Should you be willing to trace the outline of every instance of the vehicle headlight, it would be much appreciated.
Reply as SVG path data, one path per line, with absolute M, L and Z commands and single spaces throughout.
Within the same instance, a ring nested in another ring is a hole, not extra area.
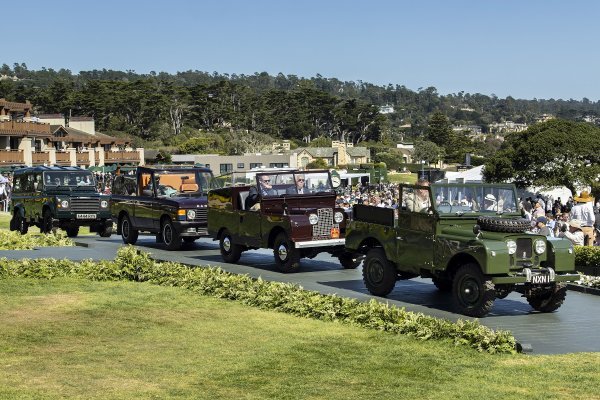
M 344 216 L 343 213 L 338 211 L 339 212 L 335 212 L 334 216 L 334 220 L 336 223 L 340 223 L 344 220 Z
M 191 209 L 187 211 L 186 216 L 187 214 L 187 219 L 191 220 L 195 219 L 196 215 L 196 214 L 195 210 L 191 210 Z
M 60 204 L 60 207 L 63 208 L 67 208 L 69 207 L 69 203 L 68 200 L 59 200 Z
M 108 201 L 104 200 L 102 200 L 100 204 L 101 206 L 101 208 L 107 208 L 108 206 Z
M 507 247 L 509 255 L 515 254 L 517 249 L 517 245 L 515 241 L 514 240 L 510 240 L 506 242 Z
M 541 240 L 536 240 L 534 244 L 534 249 L 537 255 L 538 254 L 543 254 L 546 250 L 546 245 L 545 241 Z
M 315 214 L 310 214 L 309 217 L 309 222 L 312 226 L 313 225 L 317 224 L 319 219 L 317 215 Z

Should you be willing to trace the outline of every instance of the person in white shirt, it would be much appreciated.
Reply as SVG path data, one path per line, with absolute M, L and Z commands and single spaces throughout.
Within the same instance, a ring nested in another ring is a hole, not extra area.
M 574 245 L 583 246 L 584 244 L 584 234 L 581 228 L 581 222 L 577 220 L 571 220 L 568 224 L 568 230 L 566 225 L 564 226 L 558 236 L 562 238 L 566 238 L 570 240 Z
M 595 216 L 593 206 L 594 198 L 590 196 L 588 191 L 582 191 L 579 197 L 575 197 L 574 199 L 577 203 L 572 208 L 570 212 L 570 218 L 581 221 L 581 228 L 584 235 L 588 237 L 588 241 L 586 245 L 592 246 L 595 240 L 595 234 L 594 230 Z

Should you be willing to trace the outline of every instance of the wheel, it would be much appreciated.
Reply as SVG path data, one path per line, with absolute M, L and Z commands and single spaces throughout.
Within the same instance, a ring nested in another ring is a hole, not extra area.
M 526 219 L 522 218 L 518 219 L 509 219 L 505 218 L 484 216 L 481 216 L 477 218 L 477 223 L 481 228 L 483 230 L 495 232 L 514 233 L 522 233 L 531 228 L 530 222 Z
M 395 267 L 387 258 L 383 249 L 379 248 L 369 250 L 364 261 L 362 272 L 363 276 L 363 280 L 369 292 L 374 295 L 379 296 L 386 296 L 393 290 L 397 279 L 397 272 Z
M 106 226 L 106 225 L 98 232 L 100 237 L 110 237 L 112 233 L 112 226 L 110 225 Z
M 77 236 L 79 232 L 79 227 L 77 226 L 73 226 L 75 227 L 68 227 L 66 228 L 67 236 L 71 238 L 77 237 Z
M 551 289 L 543 291 L 536 292 L 531 296 L 527 297 L 528 302 L 535 310 L 546 313 L 547 312 L 551 312 L 557 310 L 563 303 L 566 297 L 567 291 L 567 286 L 563 283 L 556 283 Z
M 23 235 L 27 233 L 28 231 L 28 224 L 25 218 L 23 218 L 20 214 L 19 210 L 16 210 L 13 218 L 14 220 L 13 226 L 15 230 L 22 234 Z
M 451 292 L 452 288 L 452 280 L 446 278 L 438 277 L 433 277 L 432 280 L 433 283 L 439 291 L 444 292 Z
M 361 255 L 357 255 L 350 253 L 342 253 L 338 258 L 340 262 L 344 269 L 355 269 L 359 266 L 362 261 L 362 257 L 359 256 Z
M 288 273 L 297 271 L 300 266 L 299 262 L 300 258 L 298 252 L 295 248 L 293 243 L 285 233 L 280 233 L 275 240 L 273 249 L 274 251 L 274 256 L 277 267 L 281 272 Z
M 236 263 L 239 259 L 241 255 L 242 251 L 242 247 L 239 245 L 234 243 L 231 235 L 228 230 L 224 230 L 220 237 L 219 244 L 221 255 L 224 261 L 230 263 Z
M 455 275 L 453 282 L 453 299 L 457 310 L 462 314 L 474 317 L 483 317 L 491 310 L 496 296 L 496 292 L 493 283 L 485 278 L 479 267 L 475 264 L 466 264 L 460 267 Z
M 183 237 L 183 241 L 186 243 L 191 244 L 189 243 L 194 243 L 197 238 L 195 237 Z
M 125 244 L 135 244 L 138 238 L 139 231 L 133 228 L 131 221 L 128 215 L 125 215 L 121 220 L 121 233 L 122 239 Z
M 162 237 L 167 249 L 170 250 L 179 250 L 182 245 L 182 239 L 179 234 L 176 230 L 171 220 L 165 219 L 163 223 L 161 231 L 162 231 Z
M 47 208 L 43 210 L 42 221 L 40 225 L 40 232 L 43 233 L 51 233 L 53 229 L 53 221 L 52 214 L 50 210 L 50 209 Z

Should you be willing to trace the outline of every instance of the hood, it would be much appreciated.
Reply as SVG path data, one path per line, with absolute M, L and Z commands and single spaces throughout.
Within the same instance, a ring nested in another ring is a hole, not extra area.
M 179 208 L 195 208 L 200 205 L 207 205 L 207 196 L 202 196 L 200 197 L 173 197 L 169 199 L 171 201 L 177 204 Z

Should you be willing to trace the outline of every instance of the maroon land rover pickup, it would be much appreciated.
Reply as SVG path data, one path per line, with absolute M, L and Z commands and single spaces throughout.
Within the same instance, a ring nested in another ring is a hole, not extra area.
M 356 268 L 361 261 L 344 251 L 347 216 L 342 208 L 336 208 L 336 195 L 334 186 L 339 186 L 339 180 L 335 176 L 334 183 L 328 170 L 308 171 L 289 171 L 261 172 L 256 174 L 255 182 L 229 186 L 213 190 L 209 193 L 208 234 L 219 241 L 222 258 L 227 262 L 234 263 L 238 261 L 243 251 L 261 248 L 273 249 L 275 261 L 279 270 L 283 272 L 295 272 L 300 268 L 300 258 L 312 258 L 322 252 L 327 252 L 339 258 L 344 268 Z

